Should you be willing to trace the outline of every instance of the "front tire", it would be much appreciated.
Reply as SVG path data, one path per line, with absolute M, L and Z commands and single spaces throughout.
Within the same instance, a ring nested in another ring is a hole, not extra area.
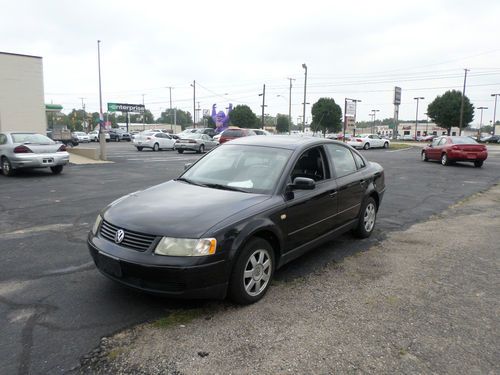
M 388 149 L 389 147 L 389 143 L 387 142 L 385 142 L 383 147 L 384 149 Z
M 142 151 L 143 149 L 143 147 L 136 147 L 138 151 Z
M 183 149 L 179 149 L 177 150 L 179 154 L 181 154 L 185 151 Z
M 427 162 L 429 160 L 425 152 L 426 151 L 422 151 L 421 156 L 421 160 L 425 162 Z
M 274 271 L 274 253 L 272 247 L 265 239 L 255 237 L 251 239 L 244 247 L 237 259 L 232 272 L 229 287 L 229 296 L 235 303 L 247 305 L 258 301 L 264 296 L 268 289 L 272 279 Z
M 476 162 L 475 160 L 474 165 L 476 168 L 481 168 L 483 164 L 483 161 L 481 160 L 477 161 Z
M 368 197 L 370 198 L 366 199 L 360 211 L 360 215 L 358 219 L 358 224 L 354 231 L 354 235 L 359 238 L 366 238 L 370 236 L 374 229 L 376 220 L 377 210 L 377 206 L 375 201 L 372 197 Z
M 202 145 L 200 145 L 198 152 L 198 153 L 203 154 L 205 150 L 204 147 L 203 143 Z
M 59 165 L 51 167 L 50 168 L 53 174 L 57 174 L 56 175 L 61 173 L 63 169 L 63 166 L 62 165 Z
M 12 176 L 14 173 L 12 166 L 8 158 L 7 157 L 3 157 L 1 161 L 1 167 L 2 171 L 5 176 Z
M 369 143 L 365 143 L 363 147 L 364 150 L 368 150 L 370 148 L 370 144 Z
M 443 166 L 447 166 L 450 165 L 450 162 L 446 154 L 444 153 L 441 157 L 441 163 Z

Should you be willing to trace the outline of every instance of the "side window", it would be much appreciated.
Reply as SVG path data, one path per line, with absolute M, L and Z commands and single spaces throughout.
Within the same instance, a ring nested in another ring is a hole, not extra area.
M 437 146 L 441 139 L 442 138 L 435 138 L 434 140 L 433 138 L 432 145 L 433 147 Z
M 364 161 L 361 156 L 356 153 L 357 152 L 352 152 L 353 155 L 358 169 L 360 169 L 366 166 L 365 162 Z
M 352 173 L 357 171 L 357 166 L 353 155 L 349 149 L 343 146 L 335 144 L 327 144 L 325 146 L 332 162 L 334 167 L 335 172 L 337 177 L 341 177 Z
M 7 138 L 4 134 L 0 134 L 0 145 L 6 144 L 7 142 Z
M 444 145 L 445 143 L 446 145 L 447 139 L 445 138 L 441 138 L 441 139 L 438 144 L 440 146 Z
M 291 174 L 291 178 L 292 182 L 296 177 L 304 177 L 313 179 L 315 181 L 320 181 L 329 178 L 329 174 L 327 174 L 327 165 L 325 162 L 324 155 L 320 147 L 315 147 L 306 151 L 300 156 L 293 169 Z

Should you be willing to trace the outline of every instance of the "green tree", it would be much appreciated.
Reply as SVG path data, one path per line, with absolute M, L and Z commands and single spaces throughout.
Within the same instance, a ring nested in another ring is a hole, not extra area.
M 340 106 L 335 103 L 334 99 L 330 98 L 320 98 L 312 107 L 311 111 L 312 117 L 311 129 L 316 132 L 317 131 L 321 131 L 324 135 L 328 132 L 339 132 L 342 128 L 342 111 Z
M 449 136 L 451 129 L 451 127 L 456 126 L 458 127 L 460 123 L 460 111 L 462 96 L 462 92 L 455 90 L 446 91 L 442 96 L 437 96 L 432 103 L 429 104 L 427 108 L 427 113 L 430 119 L 436 123 L 439 126 L 447 130 Z M 463 125 L 464 129 L 473 120 L 474 114 L 474 107 L 466 95 L 464 98 Z
M 278 133 L 285 133 L 289 132 L 289 117 L 286 115 L 278 114 L 277 116 L 276 125 L 276 129 Z
M 257 116 L 253 112 L 249 106 L 245 105 L 238 105 L 231 111 L 229 115 L 231 124 L 243 128 L 252 128 L 256 126 L 258 122 Z

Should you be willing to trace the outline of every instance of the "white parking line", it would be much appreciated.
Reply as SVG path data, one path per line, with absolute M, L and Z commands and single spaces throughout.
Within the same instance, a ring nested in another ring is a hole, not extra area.
M 401 149 L 386 151 L 387 152 L 391 153 L 395 152 L 398 152 L 407 150 L 412 149 L 412 147 L 409 147 Z

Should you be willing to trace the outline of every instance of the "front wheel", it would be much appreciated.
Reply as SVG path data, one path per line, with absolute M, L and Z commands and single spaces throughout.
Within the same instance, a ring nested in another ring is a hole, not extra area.
M 202 153 L 200 154 L 204 153 L 205 149 L 204 150 L 204 145 L 202 145 L 204 144 L 200 145 L 198 152 L 198 153 Z
M 56 175 L 61 173 L 63 169 L 63 166 L 62 165 L 59 165 L 51 167 L 50 168 L 53 174 L 57 174 Z
M 372 197 L 368 197 L 370 198 L 366 199 L 360 211 L 360 214 L 358 220 L 358 224 L 354 231 L 355 236 L 359 238 L 366 238 L 370 236 L 375 226 L 377 211 L 377 206 L 375 201 Z
M 424 150 L 421 154 L 421 160 L 425 162 L 429 161 L 428 160 L 428 158 Z
M 1 167 L 2 171 L 5 176 L 12 176 L 14 172 L 12 168 L 12 166 L 8 158 L 7 157 L 3 157 L 1 161 Z
M 389 143 L 387 142 L 385 142 L 383 148 L 385 149 L 389 148 Z
M 239 304 L 250 304 L 258 301 L 264 296 L 268 289 L 272 279 L 274 271 L 274 253 L 270 244 L 265 240 L 261 238 L 252 238 L 244 247 L 237 259 L 231 276 L 229 288 L 229 294 L 232 300 Z
M 142 151 L 143 149 L 143 147 L 138 146 L 136 147 L 138 151 Z
M 451 163 L 450 162 L 446 154 L 443 154 L 441 158 L 441 163 L 443 166 L 447 166 Z
M 476 162 L 475 160 L 474 165 L 476 168 L 481 168 L 483 164 L 483 161 L 481 160 L 477 161 Z
M 185 151 L 183 149 L 179 149 L 177 150 L 179 154 L 181 154 Z

